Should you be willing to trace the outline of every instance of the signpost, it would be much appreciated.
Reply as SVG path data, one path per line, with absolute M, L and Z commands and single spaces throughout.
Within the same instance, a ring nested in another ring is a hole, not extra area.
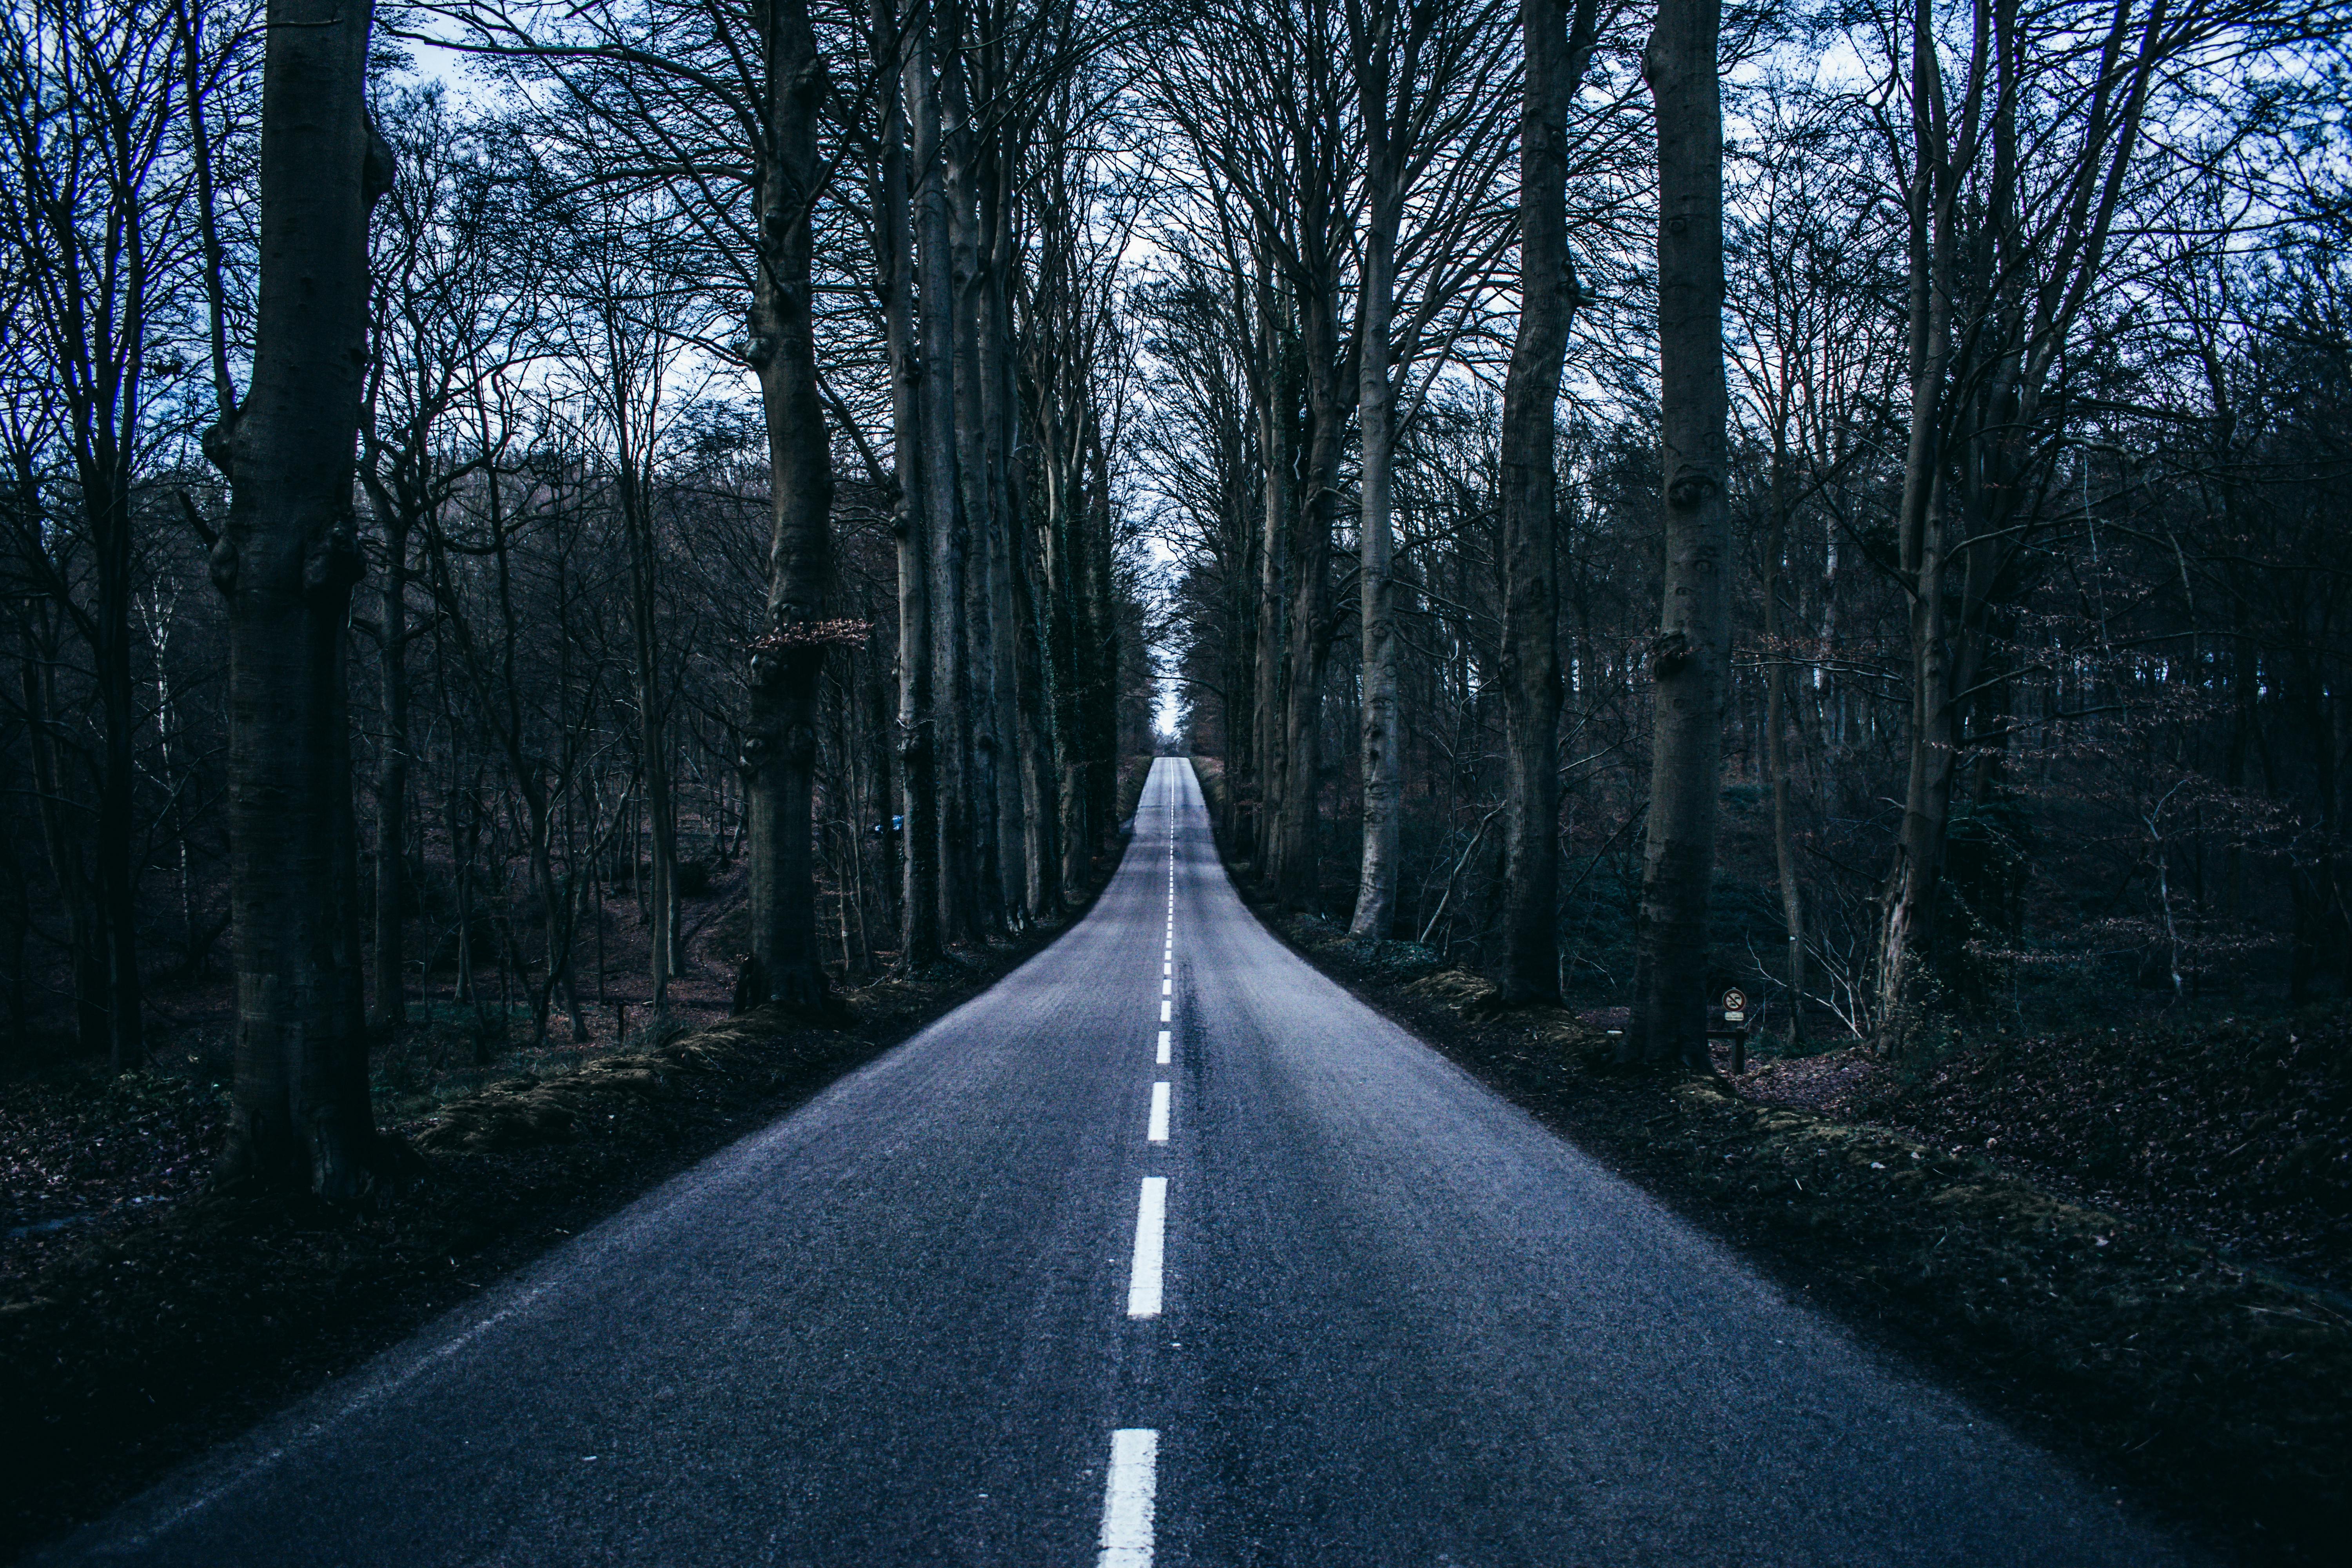
M 1730 988 L 1721 996 L 1722 1028 L 1708 1030 L 1710 1037 L 1728 1037 L 1732 1043 L 1731 1073 L 1736 1077 L 1745 1072 L 1747 1046 L 1752 1027 L 1748 1016 L 1748 1000 L 1741 989 Z

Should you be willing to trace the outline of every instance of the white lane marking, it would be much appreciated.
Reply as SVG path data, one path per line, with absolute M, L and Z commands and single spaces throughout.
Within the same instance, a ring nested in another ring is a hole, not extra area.
M 1172 975 L 1172 963 L 1164 953 L 1163 962 L 1163 977 Z
M 1172 994 L 1172 977 L 1163 979 L 1162 994 L 1164 997 Z
M 1150 1568 L 1153 1559 L 1158 1433 L 1156 1429 L 1120 1429 L 1114 1432 L 1100 1535 L 1097 1568 Z
M 1171 1085 L 1164 1080 L 1154 1083 L 1148 1124 L 1147 1142 L 1158 1143 L 1168 1142 Z
M 1162 1265 L 1166 1178 L 1160 1177 L 1142 1178 L 1131 1268 L 1127 1314 L 1132 1319 L 1160 1316 L 1162 1301 Z
M 1157 1064 L 1161 1065 L 1168 1065 L 1171 1059 L 1171 1036 L 1170 1031 L 1163 1030 L 1159 1032 L 1157 1046 Z
M 1161 1007 L 1160 1021 L 1164 1023 L 1171 1022 L 1171 1002 L 1162 999 Z

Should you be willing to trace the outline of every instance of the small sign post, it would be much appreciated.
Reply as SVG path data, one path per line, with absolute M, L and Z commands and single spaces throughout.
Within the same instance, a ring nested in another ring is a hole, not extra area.
M 1720 1031 L 1710 1031 L 1729 1037 L 1732 1043 L 1731 1073 L 1736 1077 L 1743 1073 L 1746 1066 L 1747 1044 L 1750 1031 L 1745 993 L 1736 987 L 1726 990 L 1721 998 L 1723 1027 Z

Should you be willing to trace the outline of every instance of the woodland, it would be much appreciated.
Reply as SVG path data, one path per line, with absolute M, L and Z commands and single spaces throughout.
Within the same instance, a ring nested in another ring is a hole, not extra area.
M 219 1179 L 360 1201 L 403 1169 L 373 1107 L 399 1061 L 444 1072 L 625 1038 L 631 1022 L 774 1005 L 818 1017 L 865 985 L 1034 933 L 1082 906 L 1149 753 L 1197 757 L 1229 863 L 1262 905 L 1487 975 L 1498 1007 L 1561 1003 L 1617 1023 L 1625 1058 L 1703 1065 L 1717 993 L 1752 992 L 1773 1048 L 1927 1063 L 1969 1033 L 2296 1007 L 2352 994 L 2347 228 L 2342 16 L 2329 5 L 2147 0 L 449 0 L 365 9 L 315 0 L 9 0 L 0 56 L 0 509 L 9 669 L 0 719 L 0 1051 L 16 1073 L 186 1068 L 231 1093 Z

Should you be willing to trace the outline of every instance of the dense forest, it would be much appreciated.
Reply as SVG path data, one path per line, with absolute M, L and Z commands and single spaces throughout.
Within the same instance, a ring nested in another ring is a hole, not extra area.
M 899 0 L 348 5 L 287 0 L 16 0 L 0 20 L 0 430 L 9 676 L 0 699 L 0 1047 L 16 1062 L 234 1059 L 233 1173 L 347 1194 L 373 1182 L 370 1045 L 420 1035 L 478 1061 L 687 1007 L 825 1009 L 842 989 L 1026 931 L 1075 908 L 1119 831 L 1135 757 L 1180 746 L 1201 759 L 1229 860 L 1267 900 L 1493 973 L 1504 1000 L 1628 1008 L 1627 1055 L 1703 1061 L 1709 998 L 1727 984 L 1754 990 L 1785 1045 L 1848 1038 L 1897 1058 L 1942 1030 L 2218 1001 L 2235 1007 L 2352 994 L 2352 528 L 2344 86 L 2336 13 L 2224 0 L 1625 5 L 1596 0 Z
M 1227 840 L 1283 901 L 1588 1007 L 1665 1005 L 1647 975 L 1675 963 L 1690 1004 L 1734 984 L 1763 998 L 1790 1038 L 1859 1039 L 1893 1054 L 1952 1025 L 2030 1027 L 2206 1002 L 2227 1009 L 2352 994 L 2346 856 L 2348 357 L 2340 59 L 2326 15 L 2264 6 L 2102 4 L 1774 7 L 1723 16 L 1720 346 L 1689 321 L 1672 241 L 1712 215 L 1674 188 L 1662 10 L 1580 5 L 1569 19 L 1562 148 L 1496 110 L 1514 12 L 1449 5 L 1399 13 L 1394 37 L 1349 6 L 1201 23 L 1219 44 L 1146 73 L 1145 103 L 1174 126 L 1183 201 L 1135 305 L 1150 350 L 1136 459 L 1179 567 L 1171 616 L 1193 749 L 1221 760 Z M 1514 433 L 1539 268 L 1560 268 L 1566 371 L 1556 424 Z M 1677 351 L 1699 380 L 1696 434 L 1677 437 Z M 1307 81 L 1328 97 L 1320 117 L 1276 118 Z M 1566 244 L 1531 201 L 1565 190 Z

